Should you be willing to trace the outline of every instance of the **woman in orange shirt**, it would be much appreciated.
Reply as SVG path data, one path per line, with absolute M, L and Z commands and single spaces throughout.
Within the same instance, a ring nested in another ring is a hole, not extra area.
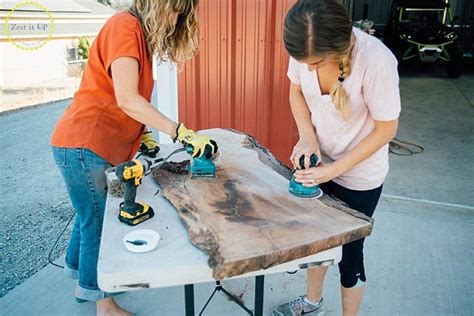
M 197 0 L 175 0 L 157 1 L 135 0 L 127 11 L 117 13 L 106 22 L 91 47 L 89 57 L 79 89 L 75 94 L 71 104 L 57 123 L 52 137 L 53 155 L 65 181 L 68 192 L 77 215 L 65 259 L 65 275 L 79 280 L 75 295 L 78 301 L 97 301 L 97 315 L 109 314 L 126 315 L 131 314 L 120 308 L 111 297 L 97 287 L 97 263 L 106 195 L 106 180 L 104 171 L 109 167 L 132 159 L 139 148 L 146 125 L 167 133 L 174 140 L 194 147 L 194 156 L 201 156 L 209 146 L 213 154 L 217 152 L 217 144 L 210 138 L 187 129 L 182 123 L 177 124 L 156 110 L 150 103 L 153 86 L 152 69 L 152 58 L 155 53 L 160 60 L 181 62 L 193 57 L 197 49 L 197 29 L 196 10 Z

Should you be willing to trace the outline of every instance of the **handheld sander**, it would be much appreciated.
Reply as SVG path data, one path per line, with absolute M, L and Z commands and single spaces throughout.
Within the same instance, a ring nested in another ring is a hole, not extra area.
M 289 192 L 295 196 L 303 198 L 317 198 L 322 197 L 323 193 L 318 185 L 310 187 L 305 186 L 302 184 L 296 181 L 294 175 L 289 184 Z M 312 154 L 310 158 L 310 167 L 316 167 L 318 162 L 318 158 L 316 154 Z M 304 161 L 306 156 L 302 155 L 299 160 L 300 167 L 305 170 Z
M 213 159 L 217 158 L 217 156 L 213 156 L 211 148 L 206 145 L 204 153 L 201 157 L 193 157 L 190 168 L 192 178 L 198 178 L 207 177 L 216 178 L 216 169 L 214 164 Z M 188 154 L 192 154 L 194 149 L 193 146 L 190 145 L 186 147 L 186 151 Z

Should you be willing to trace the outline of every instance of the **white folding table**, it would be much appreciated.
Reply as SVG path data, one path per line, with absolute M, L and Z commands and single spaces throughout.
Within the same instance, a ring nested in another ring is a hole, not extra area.
M 156 214 L 153 218 L 133 227 L 118 221 L 118 214 L 119 204 L 124 200 L 108 194 L 101 241 L 98 268 L 98 282 L 101 289 L 107 292 L 117 292 L 135 290 L 146 288 L 155 288 L 185 285 L 185 305 L 186 315 L 194 315 L 194 295 L 193 284 L 203 282 L 215 282 L 212 276 L 212 271 L 207 262 L 209 256 L 190 242 L 185 228 L 181 222 L 177 212 L 170 202 L 161 196 L 159 187 L 155 182 L 151 175 L 144 177 L 142 185 L 137 188 L 137 200 L 147 202 L 154 210 Z M 263 315 L 263 295 L 264 275 L 268 274 L 302 269 L 310 266 L 336 264 L 340 261 L 342 254 L 341 246 L 316 254 L 265 269 L 238 276 L 231 278 L 256 277 L 256 282 L 254 315 Z M 122 241 L 125 235 L 134 229 L 151 229 L 159 233 L 161 237 L 157 248 L 147 253 L 134 253 L 127 251 Z M 163 145 L 158 157 L 164 157 L 180 145 Z M 178 161 L 189 159 L 187 153 L 179 153 L 170 160 Z

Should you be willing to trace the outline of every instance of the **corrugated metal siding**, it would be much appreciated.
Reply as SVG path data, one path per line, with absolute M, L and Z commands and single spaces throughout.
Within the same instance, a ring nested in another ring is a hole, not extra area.
M 470 13 L 468 9 L 469 9 L 471 5 L 472 8 L 472 0 L 451 0 L 449 2 L 451 6 L 453 14 L 453 16 L 459 16 L 462 18 L 466 14 Z M 464 19 L 468 19 L 467 15 Z M 465 21 L 466 24 L 469 21 Z M 472 15 L 471 17 L 471 22 L 472 20 Z
M 287 10 L 296 0 L 279 0 L 275 1 L 259 0 L 201 0 L 199 8 L 200 28 L 200 52 L 194 59 L 184 65 L 184 69 L 178 76 L 178 91 L 179 119 L 194 129 L 202 129 L 216 127 L 227 127 L 236 129 L 252 135 L 263 145 L 267 147 L 280 159 L 286 163 L 297 138 L 297 133 L 288 102 L 289 81 L 286 76 L 288 57 L 282 43 L 282 23 Z

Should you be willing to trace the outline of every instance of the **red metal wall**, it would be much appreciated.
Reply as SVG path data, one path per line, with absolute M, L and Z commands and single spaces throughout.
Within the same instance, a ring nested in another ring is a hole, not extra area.
M 289 81 L 286 75 L 288 64 L 288 57 L 282 42 L 282 25 L 284 16 L 295 0 L 201 0 L 199 6 L 200 34 L 200 50 L 198 55 L 184 65 L 184 69 L 178 76 L 179 120 L 196 130 L 217 127 L 230 127 L 252 135 L 263 145 L 267 147 L 282 161 L 289 164 L 289 156 L 298 136 L 288 101 Z

